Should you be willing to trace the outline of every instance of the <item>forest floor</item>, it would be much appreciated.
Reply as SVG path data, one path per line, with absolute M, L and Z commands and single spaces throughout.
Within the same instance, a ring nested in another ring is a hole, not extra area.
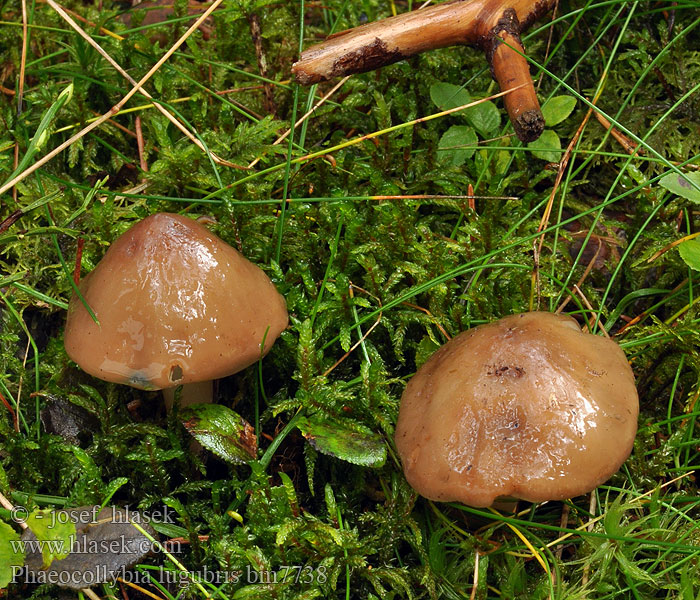
M 538 142 L 524 145 L 515 137 L 482 53 L 470 47 L 435 50 L 369 73 L 303 88 L 291 79 L 291 66 L 301 51 L 335 31 L 419 8 L 414 0 L 226 1 L 176 50 L 171 49 L 206 5 L 177 0 L 171 5 L 69 2 L 64 7 L 103 54 L 70 26 L 51 0 L 4 0 L 0 25 L 0 184 L 12 184 L 0 197 L 0 492 L 6 501 L 0 519 L 0 598 L 221 598 L 596 598 L 700 598 L 700 500 L 695 473 L 700 457 L 700 305 L 695 273 L 700 267 L 700 242 L 694 236 L 700 192 L 700 5 L 695 1 L 563 1 L 523 36 L 548 127 Z M 640 403 L 639 428 L 631 457 L 613 477 L 587 496 L 538 504 L 520 502 L 514 512 L 429 501 L 415 494 L 404 478 L 393 437 L 401 395 L 412 374 L 437 348 L 461 331 L 517 312 L 560 309 L 595 334 L 610 336 L 622 347 L 635 373 Z M 206 218 L 210 229 L 265 271 L 286 300 L 291 322 L 263 360 L 215 385 L 216 419 L 202 411 L 198 447 L 186 427 L 185 409 L 166 412 L 160 394 L 104 382 L 82 372 L 63 350 L 63 328 L 75 276 L 90 273 L 113 241 L 138 221 L 158 211 Z M 169 516 L 154 526 L 161 541 L 176 539 L 177 552 L 155 552 L 133 566 L 143 579 L 103 584 L 86 593 L 6 578 L 11 559 L 1 541 L 21 532 L 17 510 L 111 505 Z M 255 439 L 248 459 L 214 451 L 206 435 L 228 437 L 234 413 L 251 425 Z M 133 93 L 117 115 L 108 112 L 134 89 L 107 56 L 138 81 L 163 59 L 139 93 Z M 425 118 L 474 100 L 485 100 L 469 109 Z

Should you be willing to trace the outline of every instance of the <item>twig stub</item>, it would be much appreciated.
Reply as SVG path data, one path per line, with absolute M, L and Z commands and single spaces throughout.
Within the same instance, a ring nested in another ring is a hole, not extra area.
M 504 98 L 504 103 L 517 137 L 524 142 L 536 140 L 542 133 L 545 124 L 530 74 L 529 65 L 524 55 L 524 49 L 520 37 L 521 27 L 515 10 L 508 7 L 492 29 L 488 38 L 484 43 L 484 48 L 493 78 L 498 82 L 502 92 L 520 87 Z

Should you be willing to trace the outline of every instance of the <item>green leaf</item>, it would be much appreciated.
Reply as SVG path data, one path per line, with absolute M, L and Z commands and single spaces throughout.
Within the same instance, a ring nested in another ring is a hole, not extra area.
M 417 369 L 424 364 L 430 357 L 434 353 L 441 347 L 427 335 L 425 335 L 417 346 L 415 360 Z
M 343 422 L 315 415 L 310 417 L 303 417 L 299 420 L 297 425 L 304 436 L 314 448 L 323 453 L 354 464 L 371 467 L 379 467 L 383 465 L 386 459 L 386 448 L 383 438 L 362 425 L 354 424 L 351 428 Z
M 345 352 L 349 351 L 351 344 L 351 332 L 350 325 L 346 323 L 342 323 L 340 327 L 339 334 L 340 343 L 341 347 Z
M 458 167 L 463 165 L 474 154 L 478 140 L 476 133 L 472 127 L 454 125 L 447 130 L 440 140 L 438 147 L 438 157 L 441 161 Z
M 691 173 L 686 173 L 682 176 L 676 173 L 671 173 L 663 177 L 659 182 L 662 187 L 675 194 L 696 203 L 700 203 L 700 176 L 700 172 L 693 172 Z
M 41 151 L 47 142 L 50 127 L 62 107 L 71 100 L 73 93 L 73 84 L 71 83 L 59 94 L 55 101 L 44 114 L 28 147 L 23 157 L 15 169 L 6 181 L 10 181 L 14 177 L 28 167 L 36 153 Z
M 113 480 L 108 484 L 103 492 L 103 496 L 102 505 L 108 504 L 113 496 L 120 488 L 129 483 L 129 479 L 125 477 L 120 477 Z
M 330 483 L 326 483 L 324 491 L 325 493 L 325 500 L 329 518 L 333 521 L 337 521 L 337 505 L 334 493 L 332 487 Z
M 180 412 L 180 416 L 185 427 L 201 445 L 225 460 L 234 463 L 247 463 L 256 458 L 257 454 L 257 441 L 253 427 L 238 414 L 225 406 L 213 404 L 198 404 L 187 407 Z
M 654 581 L 654 577 L 648 573 L 645 569 L 639 567 L 631 560 L 617 547 L 614 551 L 614 555 L 617 560 L 622 571 L 628 578 L 628 580 L 639 582 L 645 582 L 650 583 Z
M 461 87 L 450 83 L 439 82 L 432 85 L 430 89 L 430 96 L 435 105 L 442 110 L 448 110 L 471 102 L 471 97 L 467 91 Z
M 43 560 L 43 568 L 48 568 L 54 560 L 60 560 L 65 558 L 70 554 L 76 530 L 75 523 L 65 517 L 64 511 L 55 511 L 51 509 L 34 510 L 27 518 L 26 524 L 36 537 L 40 544 Z
M 695 239 L 688 240 L 679 244 L 678 249 L 680 255 L 683 260 L 690 268 L 700 271 L 700 239 L 694 238 Z
M 494 134 L 500 125 L 500 121 L 501 117 L 500 112 L 496 105 L 490 101 L 484 101 L 479 104 L 465 110 L 464 113 L 470 124 L 484 137 Z
M 486 101 L 457 113 L 465 116 L 471 126 L 482 136 L 487 136 L 493 133 L 500 125 L 500 112 L 494 103 L 490 101 Z M 431 100 L 442 110 L 447 110 L 470 103 L 474 100 L 466 90 L 459 86 L 452 84 L 439 82 L 432 85 L 430 89 Z
M 562 95 L 551 98 L 542 108 L 542 113 L 545 120 L 545 124 L 549 127 L 556 125 L 564 121 L 572 112 L 577 102 L 576 98 L 566 95 Z
M 190 534 L 187 529 L 179 526 L 164 522 L 151 521 L 150 525 L 156 532 L 165 536 L 168 538 L 186 537 Z
M 553 130 L 545 129 L 539 139 L 532 142 L 528 143 L 528 148 L 532 149 L 535 157 L 548 162 L 557 162 L 561 156 L 561 142 L 559 137 Z
M 4 492 L 9 489 L 9 480 L 6 472 L 1 463 L 0 464 L 0 492 Z
M 14 567 L 21 567 L 24 563 L 24 555 L 21 544 L 19 543 L 20 537 L 13 529 L 10 525 L 0 522 L 0 589 L 7 587 L 12 580 Z

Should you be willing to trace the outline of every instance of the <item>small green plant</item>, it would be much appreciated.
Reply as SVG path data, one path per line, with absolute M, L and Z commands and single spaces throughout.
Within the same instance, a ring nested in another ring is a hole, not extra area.
M 457 113 L 457 117 L 467 122 L 470 125 L 453 125 L 441 136 L 438 146 L 438 158 L 455 167 L 461 166 L 475 154 L 480 135 L 484 140 L 495 135 L 500 125 L 500 111 L 493 102 L 487 100 Z M 448 110 L 472 103 L 474 100 L 464 88 L 450 83 L 441 82 L 433 84 L 430 88 L 430 97 L 434 104 L 441 110 Z
M 528 147 L 532 152 L 535 157 L 548 162 L 558 162 L 561 157 L 561 139 L 554 129 L 550 129 L 565 121 L 572 113 L 576 105 L 576 98 L 566 95 L 560 95 L 548 99 L 542 106 L 542 114 L 545 120 L 546 127 L 539 139 L 528 143 Z

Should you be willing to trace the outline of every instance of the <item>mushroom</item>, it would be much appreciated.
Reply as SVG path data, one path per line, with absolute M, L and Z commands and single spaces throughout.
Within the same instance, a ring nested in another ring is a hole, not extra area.
M 85 371 L 101 379 L 147 390 L 166 389 L 197 382 L 206 382 L 232 374 L 252 364 L 266 354 L 288 322 L 285 300 L 262 270 L 195 220 L 175 214 L 159 213 L 148 217 L 128 230 L 113 243 L 95 269 L 80 282 L 80 291 L 97 318 L 97 324 L 76 295 L 70 301 L 64 339 L 67 354 Z M 206 396 L 211 384 L 205 384 L 205 390 L 198 393 L 204 402 Z
M 589 492 L 615 473 L 631 452 L 637 428 L 638 400 L 633 373 L 620 347 L 611 340 L 582 332 L 573 318 L 544 312 L 532 312 L 510 316 L 463 332 L 438 350 L 412 377 L 402 396 L 395 438 L 407 480 L 421 495 L 436 501 L 459 501 L 475 507 L 485 507 L 508 497 L 535 502 L 564 499 Z

